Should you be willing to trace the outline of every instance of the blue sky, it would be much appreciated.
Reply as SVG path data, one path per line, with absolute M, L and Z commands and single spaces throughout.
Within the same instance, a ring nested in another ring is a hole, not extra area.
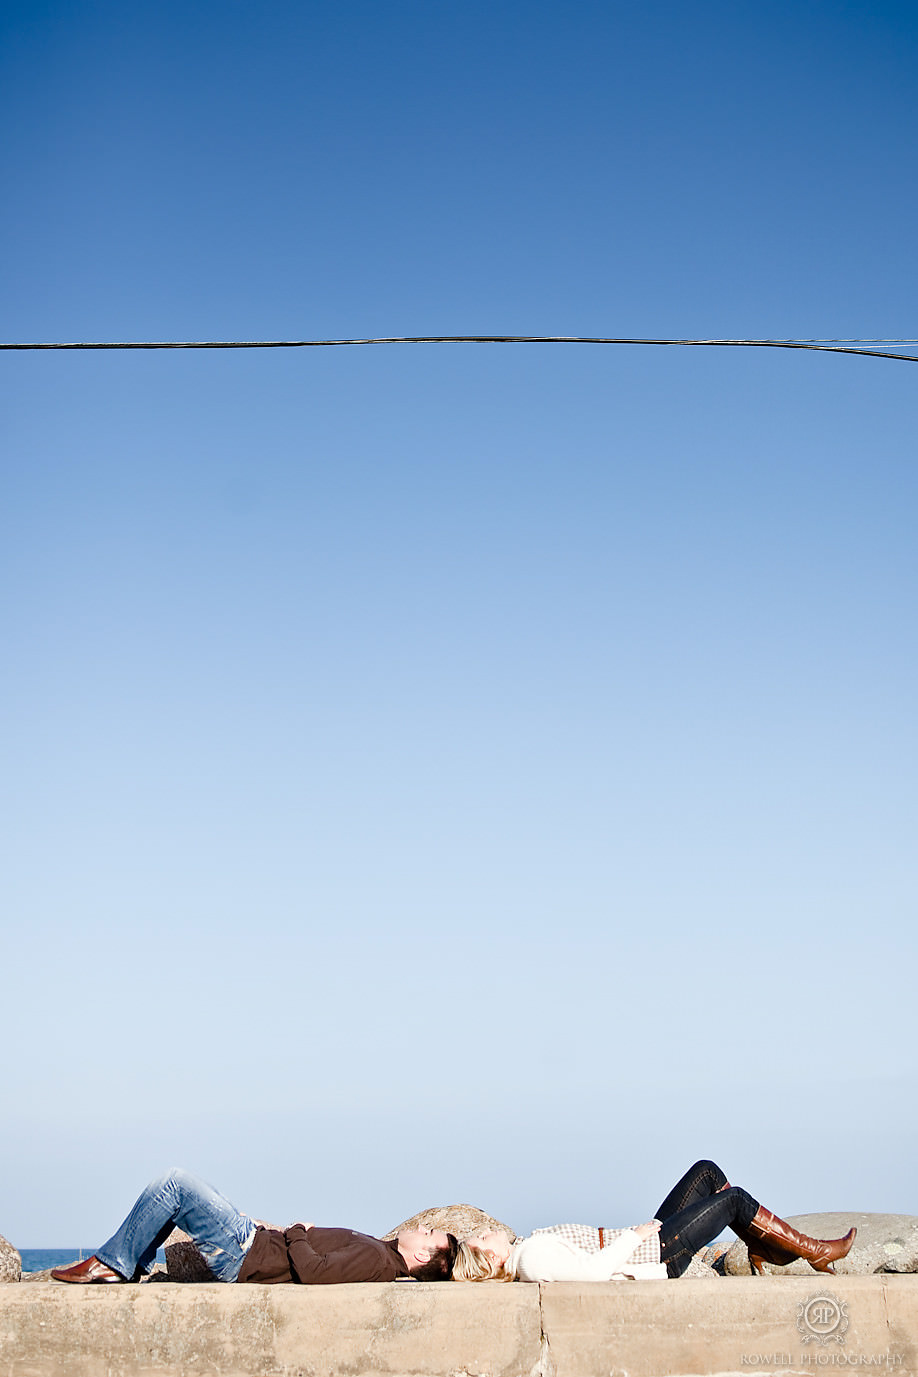
M 916 1060 L 907 1022 L 913 1004 L 916 801 L 916 366 L 781 351 L 446 345 L 295 351 L 2 355 L 3 912 L 5 1011 L 23 1035 L 5 1059 L 0 1231 L 22 1247 L 100 1243 L 148 1177 L 174 1163 L 199 1171 L 252 1213 L 384 1230 L 429 1204 L 471 1199 L 522 1230 L 565 1218 L 617 1224 L 646 1218 L 688 1162 L 709 1154 L 774 1210 L 918 1210 L 914 1184 Z M 917 15 L 912 4 L 187 3 L 148 5 L 12 3 L 1 20 L 3 340 L 258 339 L 481 333 L 710 337 L 915 337 Z

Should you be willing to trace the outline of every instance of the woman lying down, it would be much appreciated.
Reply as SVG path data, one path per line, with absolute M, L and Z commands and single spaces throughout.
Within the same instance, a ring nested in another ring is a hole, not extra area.
M 713 1162 L 704 1159 L 692 1166 L 663 1201 L 653 1220 L 631 1229 L 609 1230 L 588 1226 L 562 1225 L 540 1230 L 512 1244 L 504 1231 L 487 1231 L 461 1242 L 452 1275 L 455 1281 L 585 1281 L 678 1278 L 685 1272 L 693 1255 L 729 1226 L 746 1244 L 754 1272 L 761 1274 L 763 1262 L 782 1265 L 804 1257 L 816 1271 L 833 1272 L 832 1263 L 849 1253 L 857 1229 L 836 1240 L 817 1240 L 802 1234 L 767 1210 L 742 1188 L 731 1186 L 722 1170 Z

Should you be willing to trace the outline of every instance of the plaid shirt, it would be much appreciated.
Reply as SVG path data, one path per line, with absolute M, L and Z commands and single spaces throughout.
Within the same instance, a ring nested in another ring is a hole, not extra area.
M 627 1231 L 623 1229 L 600 1228 L 593 1226 L 570 1224 L 562 1224 L 534 1230 L 533 1235 L 550 1234 L 560 1237 L 577 1248 L 589 1253 L 598 1253 L 603 1246 L 607 1246 L 615 1238 Z M 629 1264 L 636 1263 L 661 1263 L 659 1234 L 655 1233 L 648 1239 L 640 1242 L 628 1259 Z

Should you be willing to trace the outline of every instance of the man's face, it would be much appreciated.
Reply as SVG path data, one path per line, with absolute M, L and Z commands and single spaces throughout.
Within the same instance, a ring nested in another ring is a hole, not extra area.
M 448 1236 L 446 1232 L 435 1230 L 423 1226 L 416 1229 L 399 1231 L 397 1241 L 399 1250 L 408 1263 L 409 1268 L 418 1265 L 423 1265 L 437 1250 L 448 1247 Z

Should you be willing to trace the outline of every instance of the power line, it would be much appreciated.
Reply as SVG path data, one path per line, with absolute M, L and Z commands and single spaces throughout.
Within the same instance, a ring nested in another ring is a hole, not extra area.
M 593 345 L 779 348 L 841 353 L 918 362 L 918 355 L 865 346 L 918 346 L 918 339 L 715 339 L 680 339 L 513 335 L 445 335 L 429 336 L 335 339 L 236 341 L 56 342 L 0 343 L 0 351 L 219 349 L 318 348 L 367 345 L 476 343 L 481 344 L 583 344 Z

